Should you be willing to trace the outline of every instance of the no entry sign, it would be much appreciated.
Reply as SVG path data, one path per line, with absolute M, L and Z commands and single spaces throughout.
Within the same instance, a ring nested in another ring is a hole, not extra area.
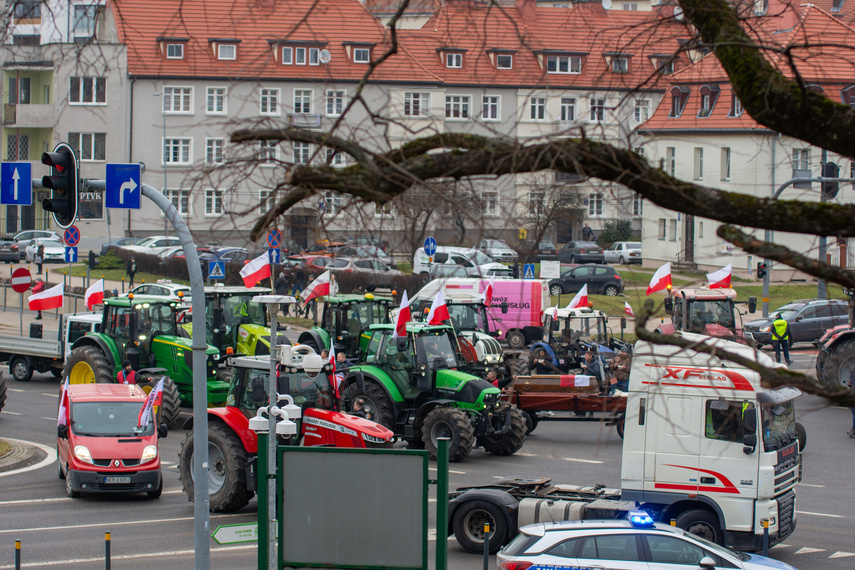
M 20 293 L 24 293 L 30 288 L 32 281 L 31 275 L 28 269 L 24 268 L 17 268 L 12 274 L 11 281 L 11 285 L 14 291 Z

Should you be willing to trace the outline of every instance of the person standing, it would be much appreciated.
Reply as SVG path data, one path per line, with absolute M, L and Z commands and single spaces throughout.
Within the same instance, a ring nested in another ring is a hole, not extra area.
M 137 266 L 133 255 L 128 262 L 126 270 L 126 274 L 128 275 L 129 279 L 129 287 L 133 289 L 134 283 L 134 277 L 137 272 Z
M 39 293 L 45 290 L 46 286 L 45 282 L 41 278 L 37 278 L 35 283 L 32 288 L 32 293 L 34 294 Z M 42 319 L 42 311 L 38 309 L 38 313 L 35 319 L 38 320 Z
M 292 295 L 296 296 L 298 293 L 302 292 L 305 285 L 304 281 L 305 279 L 305 270 L 303 265 L 299 264 L 294 268 L 293 275 L 293 284 Z
M 135 379 L 135 373 L 132 368 L 131 362 L 129 360 L 125 360 L 122 364 L 122 369 L 118 372 L 117 377 L 117 382 L 120 384 L 136 384 Z
M 35 256 L 35 262 L 37 266 L 37 274 L 42 274 L 42 266 L 44 262 L 44 250 L 45 250 L 43 242 L 39 242 L 37 248 Z
M 274 286 L 276 295 L 287 296 L 289 292 L 289 285 L 288 280 L 284 271 L 280 271 L 279 275 L 275 282 Z M 284 317 L 288 317 L 289 303 L 281 303 L 281 309 Z
M 628 347 L 624 346 L 616 356 L 612 360 L 609 367 L 611 371 L 609 394 L 610 396 L 614 395 L 616 391 L 628 392 L 628 384 L 630 372 L 631 360 Z
M 783 349 L 784 358 L 787 365 L 791 365 L 792 361 L 789 355 L 789 329 L 787 321 L 783 319 L 781 314 L 777 312 L 772 324 L 772 336 L 775 352 L 776 362 L 781 363 L 781 352 Z

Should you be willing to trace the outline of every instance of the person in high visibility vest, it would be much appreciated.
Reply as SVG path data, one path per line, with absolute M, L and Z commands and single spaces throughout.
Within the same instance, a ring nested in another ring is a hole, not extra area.
M 772 336 L 776 357 L 776 362 L 781 363 L 781 350 L 783 350 L 785 360 L 788 365 L 792 364 L 789 354 L 788 348 L 789 342 L 789 329 L 787 321 L 783 319 L 780 313 L 776 314 L 771 327 Z

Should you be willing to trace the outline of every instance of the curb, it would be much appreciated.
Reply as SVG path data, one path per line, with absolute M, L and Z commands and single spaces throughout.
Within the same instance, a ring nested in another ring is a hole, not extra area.
M 45 452 L 37 447 L 17 441 L 12 441 L 4 440 L 11 445 L 11 450 L 2 456 L 0 456 L 0 473 L 11 471 L 29 466 L 38 462 L 46 458 Z

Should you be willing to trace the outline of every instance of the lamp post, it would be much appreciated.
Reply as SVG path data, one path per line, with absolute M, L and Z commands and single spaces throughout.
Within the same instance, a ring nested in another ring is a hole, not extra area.
M 163 180 L 163 194 L 170 198 L 167 188 L 167 172 L 166 139 L 166 120 L 165 97 L 165 92 L 160 92 L 152 94 L 155 97 L 161 97 L 162 104 L 161 106 L 163 133 L 162 146 Z M 169 236 L 169 225 L 165 219 L 164 221 L 164 235 Z

